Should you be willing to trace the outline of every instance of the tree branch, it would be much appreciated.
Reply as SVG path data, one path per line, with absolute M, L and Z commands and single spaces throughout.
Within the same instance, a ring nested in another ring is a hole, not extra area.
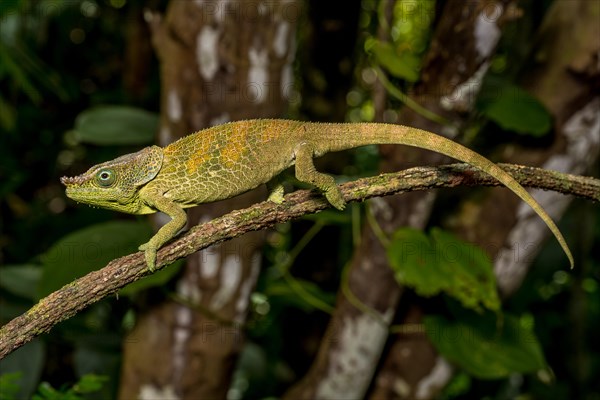
M 112 261 L 100 270 L 89 273 L 42 299 L 26 313 L 13 319 L 0 329 L 0 359 L 37 336 L 48 331 L 56 324 L 71 317 L 85 308 L 150 273 L 146 267 L 142 253 L 138 252 Z M 157 270 L 181 258 L 215 244 L 234 238 L 250 231 L 259 230 L 329 208 L 327 201 L 314 191 L 300 190 L 286 196 L 284 204 L 280 205 L 269 202 L 263 202 L 241 210 L 237 210 L 206 223 L 192 228 L 175 241 L 161 249 L 158 254 Z M 463 185 L 472 186 L 500 186 L 494 178 L 466 164 L 454 164 L 438 167 L 417 167 L 398 172 L 361 179 L 339 185 L 346 201 L 361 201 L 371 198 L 412 191 Z M 574 195 L 589 200 L 600 201 L 600 180 L 529 167 L 501 163 L 502 168 L 515 177 L 522 185 Z

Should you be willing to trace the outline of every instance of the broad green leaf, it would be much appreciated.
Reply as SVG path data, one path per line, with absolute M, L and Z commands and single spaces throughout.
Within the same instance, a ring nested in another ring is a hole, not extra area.
M 130 145 L 149 144 L 153 142 L 155 134 L 158 128 L 159 119 L 156 114 L 137 108 L 126 106 L 101 106 L 86 110 L 79 114 L 75 122 L 75 127 L 76 137 L 82 142 L 100 145 Z
M 37 297 L 36 288 L 43 272 L 39 265 L 33 265 L 25 264 L 23 265 L 8 265 L 0 268 L 0 287 L 14 294 L 28 299 L 35 300 Z
M 486 254 L 478 247 L 462 241 L 450 234 L 438 229 L 432 229 L 429 237 L 419 230 L 408 228 L 403 228 L 394 233 L 392 240 L 388 249 L 388 257 L 397 279 L 400 284 L 413 288 L 419 295 L 428 297 L 444 293 L 460 301 L 465 307 L 476 310 L 481 312 L 481 306 L 491 310 L 498 310 L 500 306 L 491 263 Z
M 426 333 L 436 348 L 445 358 L 464 369 L 468 373 L 480 379 L 497 379 L 506 377 L 514 373 L 532 373 L 546 368 L 546 362 L 539 343 L 531 327 L 524 323 L 514 316 L 505 315 L 499 319 L 489 314 L 485 316 L 464 316 L 455 321 L 451 321 L 441 316 L 427 316 L 424 321 Z
M 477 106 L 482 112 L 486 116 L 503 128 L 509 130 L 538 137 L 547 133 L 552 128 L 552 117 L 541 102 L 520 87 L 496 78 L 488 78 L 483 86 L 481 95 L 477 102 Z
M 376 61 L 394 76 L 405 80 L 409 82 L 415 82 L 419 79 L 420 58 L 409 52 L 398 53 L 391 43 L 374 40 L 370 44 L 369 49 L 375 57 Z
M 51 247 L 47 253 L 42 256 L 42 262 L 44 266 L 43 276 L 38 287 L 39 296 L 45 296 L 77 278 L 102 267 L 115 258 L 137 251 L 138 246 L 148 240 L 151 234 L 149 223 L 134 221 L 112 221 L 91 226 L 72 233 L 64 237 Z

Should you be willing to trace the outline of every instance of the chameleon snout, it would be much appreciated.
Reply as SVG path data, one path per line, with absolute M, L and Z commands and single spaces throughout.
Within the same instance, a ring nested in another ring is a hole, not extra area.
M 62 184 L 68 187 L 74 185 L 79 185 L 83 184 L 86 180 L 86 176 L 84 175 L 80 175 L 73 177 L 69 177 L 65 176 L 61 177 L 60 180 Z

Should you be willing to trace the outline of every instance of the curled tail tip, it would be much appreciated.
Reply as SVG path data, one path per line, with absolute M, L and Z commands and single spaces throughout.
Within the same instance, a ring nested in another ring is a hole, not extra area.
M 567 255 L 568 258 L 570 263 L 570 269 L 574 269 L 575 264 L 574 259 L 571 253 L 569 252 Z
M 570 265 L 570 269 L 574 269 L 575 263 L 574 258 L 570 249 L 563 237 L 562 236 L 559 238 L 559 242 L 563 250 L 569 261 Z
M 558 232 L 554 232 L 563 250 L 569 261 L 570 265 L 570 269 L 574 269 L 575 263 L 573 255 L 566 241 L 560 232 L 561 231 L 556 231 Z

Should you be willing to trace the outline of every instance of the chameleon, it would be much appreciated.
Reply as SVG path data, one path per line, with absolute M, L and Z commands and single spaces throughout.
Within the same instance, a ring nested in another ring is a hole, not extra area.
M 294 164 L 296 178 L 321 190 L 329 203 L 338 210 L 344 210 L 345 201 L 333 177 L 316 170 L 312 159 L 328 153 L 373 144 L 399 144 L 430 150 L 469 164 L 492 176 L 517 195 L 533 209 L 545 223 L 561 245 L 572 267 L 574 263 L 573 256 L 561 232 L 543 208 L 511 175 L 483 156 L 452 140 L 418 128 L 387 123 L 322 123 L 275 119 L 253 119 L 233 122 L 211 127 L 183 137 L 163 148 L 155 145 L 143 149 L 94 166 L 81 175 L 61 178 L 69 198 L 85 204 L 132 214 L 148 214 L 160 211 L 172 218 L 149 240 L 138 248 L 143 251 L 148 270 L 153 271 L 156 265 L 157 251 L 183 229 L 187 222 L 185 209 L 199 204 L 230 198 L 266 183 L 272 189 L 268 200 L 282 204 L 284 189 L 279 174 Z

